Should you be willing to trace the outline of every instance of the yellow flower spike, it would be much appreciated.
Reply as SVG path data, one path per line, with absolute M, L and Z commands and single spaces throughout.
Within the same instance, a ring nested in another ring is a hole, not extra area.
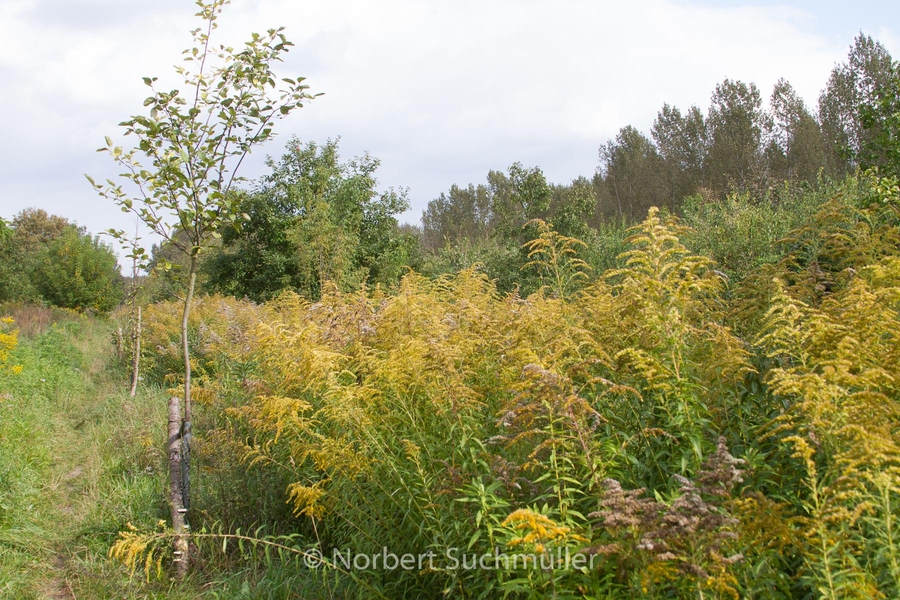
M 546 551 L 549 544 L 564 544 L 568 542 L 576 542 L 584 543 L 588 540 L 583 536 L 571 533 L 571 527 L 561 526 L 548 517 L 530 509 L 518 509 L 512 513 L 503 521 L 502 525 L 524 534 L 510 539 L 507 543 L 508 547 L 532 545 L 535 552 L 542 553 Z

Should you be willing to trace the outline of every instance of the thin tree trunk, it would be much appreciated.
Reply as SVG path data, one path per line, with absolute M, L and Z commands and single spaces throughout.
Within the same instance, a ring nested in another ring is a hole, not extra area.
M 133 252 L 133 258 L 131 288 L 131 293 L 132 341 L 132 382 L 130 393 L 130 397 L 135 397 L 136 393 L 139 370 L 140 344 L 141 334 L 141 308 L 138 304 L 137 297 L 138 260 L 136 252 Z M 135 235 L 134 242 L 136 245 L 138 238 L 138 225 L 136 220 Z
M 623 214 L 621 201 L 619 195 L 617 180 L 613 178 L 614 189 L 616 197 L 617 203 L 620 219 L 624 216 Z
M 117 327 L 116 334 L 116 352 L 118 361 L 121 361 L 123 357 L 123 344 L 124 346 L 123 337 L 123 332 L 122 327 Z
M 192 418 L 191 391 L 191 375 L 190 352 L 188 338 L 188 332 L 189 316 L 192 303 L 196 280 L 197 260 L 196 256 L 191 256 L 188 287 L 184 305 L 181 336 L 185 374 L 184 386 L 185 390 L 185 400 L 184 423 L 190 423 Z
M 182 344 L 185 374 L 184 384 L 185 396 L 185 407 L 181 430 L 182 446 L 182 485 L 183 507 L 185 511 L 185 518 L 188 522 L 187 512 L 190 508 L 190 448 L 192 433 L 191 373 L 190 352 L 188 338 L 188 321 L 196 282 L 197 260 L 196 254 L 192 254 L 191 259 L 187 294 L 185 300 L 182 323 Z
M 186 511 L 183 505 L 182 474 L 182 447 L 181 430 L 182 424 L 180 399 L 176 397 L 171 397 L 168 403 L 168 441 L 169 463 L 169 497 L 171 508 L 172 527 L 175 533 L 174 546 L 174 559 L 177 578 L 182 579 L 187 574 L 190 560 L 185 515 Z
M 141 346 L 142 307 L 138 305 L 137 310 L 136 321 L 133 336 L 132 378 L 130 396 L 135 398 L 139 379 L 139 369 Z

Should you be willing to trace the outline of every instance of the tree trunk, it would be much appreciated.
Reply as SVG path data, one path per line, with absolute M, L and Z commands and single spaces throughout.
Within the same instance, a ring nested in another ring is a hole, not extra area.
M 185 407 L 181 430 L 182 446 L 182 502 L 185 513 L 185 520 L 188 520 L 187 512 L 190 507 L 190 448 L 192 433 L 191 373 L 190 352 L 188 337 L 188 328 L 189 316 L 192 303 L 196 280 L 197 262 L 196 254 L 192 254 L 190 265 L 187 295 L 185 299 L 182 323 L 182 345 L 185 374 L 184 384 L 185 398 Z
M 133 349 L 132 366 L 132 377 L 130 395 L 133 399 L 136 395 L 139 378 L 139 369 L 141 346 L 142 306 L 137 307 L 136 321 L 134 325 L 132 351 Z
M 174 546 L 174 559 L 177 578 L 182 579 L 187 574 L 189 565 L 189 545 L 187 535 L 187 527 L 185 521 L 185 509 L 183 505 L 182 472 L 182 439 L 181 432 L 182 424 L 180 398 L 172 397 L 168 403 L 168 442 L 169 464 L 169 497 L 171 508 L 172 527 L 175 533 Z
M 191 375 L 190 352 L 188 338 L 188 330 L 189 318 L 193 297 L 196 280 L 197 260 L 196 256 L 191 256 L 188 286 L 187 293 L 185 300 L 183 314 L 181 336 L 185 374 L 184 384 L 185 392 L 185 400 L 184 423 L 190 423 L 192 415 L 191 394 Z
M 123 357 L 123 334 L 122 327 L 117 327 L 116 334 L 116 348 L 117 360 L 121 361 Z

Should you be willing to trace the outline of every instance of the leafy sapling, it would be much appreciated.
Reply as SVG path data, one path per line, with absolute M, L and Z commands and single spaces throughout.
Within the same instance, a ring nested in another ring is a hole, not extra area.
M 270 29 L 264 34 L 255 34 L 239 49 L 213 44 L 211 38 L 227 0 L 198 0 L 198 16 L 204 24 L 192 32 L 193 46 L 183 52 L 185 64 L 174 68 L 183 81 L 182 88 L 168 91 L 157 89 L 157 78 L 143 78 L 152 93 L 143 103 L 150 114 L 133 116 L 120 124 L 137 142 L 129 150 L 115 144 L 109 136 L 100 152 L 107 152 L 124 171 L 118 179 L 99 183 L 87 176 L 100 195 L 113 201 L 125 212 L 134 213 L 150 231 L 185 254 L 189 261 L 184 299 L 181 337 L 184 363 L 184 411 L 182 432 L 185 466 L 187 462 L 191 431 L 191 366 L 187 329 L 195 285 L 199 256 L 225 227 L 239 227 L 242 219 L 235 187 L 242 179 L 237 172 L 250 150 L 272 138 L 274 122 L 285 117 L 313 97 L 303 79 L 277 78 L 272 67 L 292 45 L 282 33 L 283 28 Z M 146 252 L 122 230 L 111 229 L 108 233 L 131 248 L 131 257 L 146 262 Z M 190 482 L 183 480 L 185 508 L 188 504 Z

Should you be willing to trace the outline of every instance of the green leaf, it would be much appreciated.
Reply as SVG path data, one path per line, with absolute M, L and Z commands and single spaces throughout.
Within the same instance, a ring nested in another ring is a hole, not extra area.
M 471 549 L 480 538 L 482 534 L 482 530 L 479 529 L 475 531 L 475 532 L 471 537 L 468 543 L 467 548 L 467 549 Z

